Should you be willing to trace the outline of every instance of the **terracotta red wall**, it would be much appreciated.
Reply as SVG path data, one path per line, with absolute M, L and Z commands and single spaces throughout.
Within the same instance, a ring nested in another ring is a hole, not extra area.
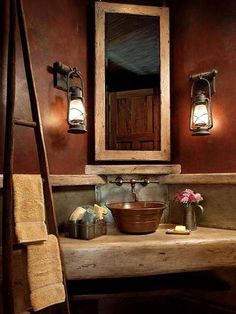
M 236 58 L 236 0 L 176 0 L 169 1 L 171 17 L 171 104 L 172 162 L 182 164 L 182 173 L 213 172 L 236 172 L 236 110 L 235 103 L 236 95 L 235 80 Z M 93 27 L 92 20 L 87 20 L 88 6 L 89 0 L 43 0 L 37 1 L 23 0 L 29 35 L 33 67 L 40 106 L 51 174 L 76 174 L 84 172 L 84 166 L 93 161 L 93 83 L 94 79 L 93 66 Z M 77 65 L 82 72 L 85 83 L 85 94 L 90 115 L 89 133 L 84 135 L 72 135 L 67 133 L 66 114 L 66 94 L 53 88 L 53 81 L 52 74 L 48 72 L 47 67 L 52 65 L 57 60 L 72 66 Z M 216 68 L 219 72 L 216 82 L 217 93 L 213 97 L 214 127 L 211 131 L 211 135 L 204 137 L 193 137 L 188 129 L 190 106 L 190 89 L 191 85 L 188 78 L 190 74 L 209 70 Z M 37 172 L 38 168 L 33 135 L 30 131 L 25 131 L 17 126 L 16 155 L 15 172 Z M 28 112 L 29 104 L 22 57 L 18 37 L 17 42 L 17 106 L 16 115 L 19 117 Z M 5 108 L 1 104 L 0 113 L 0 137 L 3 138 Z M 4 103 L 4 95 L 5 79 L 1 83 L 1 102 Z M 0 162 L 2 166 L 3 141 L 0 141 Z
M 71 174 L 83 173 L 85 164 L 87 164 L 87 135 L 72 135 L 67 133 L 66 114 L 67 110 L 66 93 L 56 89 L 53 86 L 53 77 L 48 68 L 56 61 L 60 61 L 71 66 L 76 66 L 81 70 L 85 83 L 85 96 L 87 99 L 87 6 L 86 1 L 68 0 L 42 0 L 38 1 L 24 0 L 23 3 L 28 31 L 30 44 L 32 61 L 37 93 L 40 106 L 43 127 L 50 168 L 50 173 L 61 174 Z M 33 133 L 32 130 L 16 127 L 15 156 L 15 172 L 38 172 L 38 164 Z M 30 120 L 29 100 L 23 64 L 22 54 L 20 44 L 19 33 L 17 39 L 16 68 L 16 105 L 15 116 L 21 118 L 26 115 Z M 1 112 L 1 118 L 6 112 Z M 3 133 L 3 126 L 0 131 Z
M 172 122 L 171 126 L 172 142 L 172 162 L 182 164 L 182 173 L 213 172 L 236 172 L 236 108 L 235 104 L 236 94 L 235 80 L 236 76 L 236 0 L 193 0 L 183 1 L 177 0 L 172 2 L 171 9 L 171 75 L 172 99 L 171 106 Z M 190 106 L 190 89 L 191 85 L 188 79 L 190 74 L 212 70 L 214 68 L 219 71 L 216 81 L 216 93 L 212 99 L 212 104 L 214 119 L 214 128 L 210 131 L 211 135 L 203 137 L 194 137 L 188 129 Z

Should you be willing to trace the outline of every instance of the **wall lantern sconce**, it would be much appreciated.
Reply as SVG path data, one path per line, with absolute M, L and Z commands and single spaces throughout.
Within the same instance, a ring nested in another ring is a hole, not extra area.
M 218 71 L 214 69 L 210 72 L 207 72 L 191 75 L 190 78 L 193 82 L 192 81 L 191 94 L 191 107 L 190 126 L 190 130 L 193 132 L 192 135 L 210 135 L 209 131 L 213 126 L 213 122 L 211 106 L 211 99 L 212 95 L 216 92 L 215 87 L 215 78 L 218 72 Z
M 82 78 L 81 73 L 77 68 L 72 68 L 59 62 L 55 62 L 53 65 L 54 83 L 54 87 L 63 90 L 67 92 L 68 107 L 67 116 L 67 122 L 69 126 L 68 132 L 76 134 L 83 133 L 87 132 L 86 125 L 86 113 L 84 105 L 84 99 L 83 95 L 84 91 L 83 82 Z M 79 79 L 79 84 L 75 84 L 75 79 Z

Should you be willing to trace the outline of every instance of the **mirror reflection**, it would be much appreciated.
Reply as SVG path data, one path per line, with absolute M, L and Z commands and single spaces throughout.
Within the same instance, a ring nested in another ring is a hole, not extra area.
M 160 134 L 160 58 L 160 16 L 152 16 L 118 13 L 105 13 L 105 20 L 105 101 L 106 115 L 105 119 L 106 129 L 106 150 L 144 150 L 149 151 L 161 149 Z

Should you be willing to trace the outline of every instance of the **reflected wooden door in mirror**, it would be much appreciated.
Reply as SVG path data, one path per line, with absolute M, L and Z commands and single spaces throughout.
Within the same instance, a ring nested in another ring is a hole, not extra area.
M 107 112 L 106 119 L 108 132 L 107 133 L 106 149 L 131 150 L 160 150 L 159 127 L 159 95 L 156 89 L 140 89 L 138 90 L 116 92 L 109 92 L 109 109 Z
M 96 5 L 96 53 L 95 90 L 95 145 L 96 160 L 169 160 L 170 154 L 170 125 L 169 82 L 169 28 L 168 23 L 169 15 L 168 8 L 164 8 L 99 2 Z

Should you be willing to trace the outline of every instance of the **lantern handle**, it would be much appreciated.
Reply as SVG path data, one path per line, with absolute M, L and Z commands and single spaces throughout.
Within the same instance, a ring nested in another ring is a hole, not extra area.
M 82 96 L 84 92 L 84 90 L 83 81 L 81 73 L 75 66 L 68 74 L 67 77 L 67 96 L 69 101 L 69 97 L 70 83 L 70 78 L 76 77 L 80 79 L 81 84 Z
M 208 80 L 205 78 L 201 76 L 200 76 L 198 80 L 194 80 L 191 88 L 191 99 L 193 99 L 193 92 L 195 85 L 201 81 L 202 81 L 206 82 L 208 89 L 209 100 L 211 101 L 211 89 L 209 80 Z

